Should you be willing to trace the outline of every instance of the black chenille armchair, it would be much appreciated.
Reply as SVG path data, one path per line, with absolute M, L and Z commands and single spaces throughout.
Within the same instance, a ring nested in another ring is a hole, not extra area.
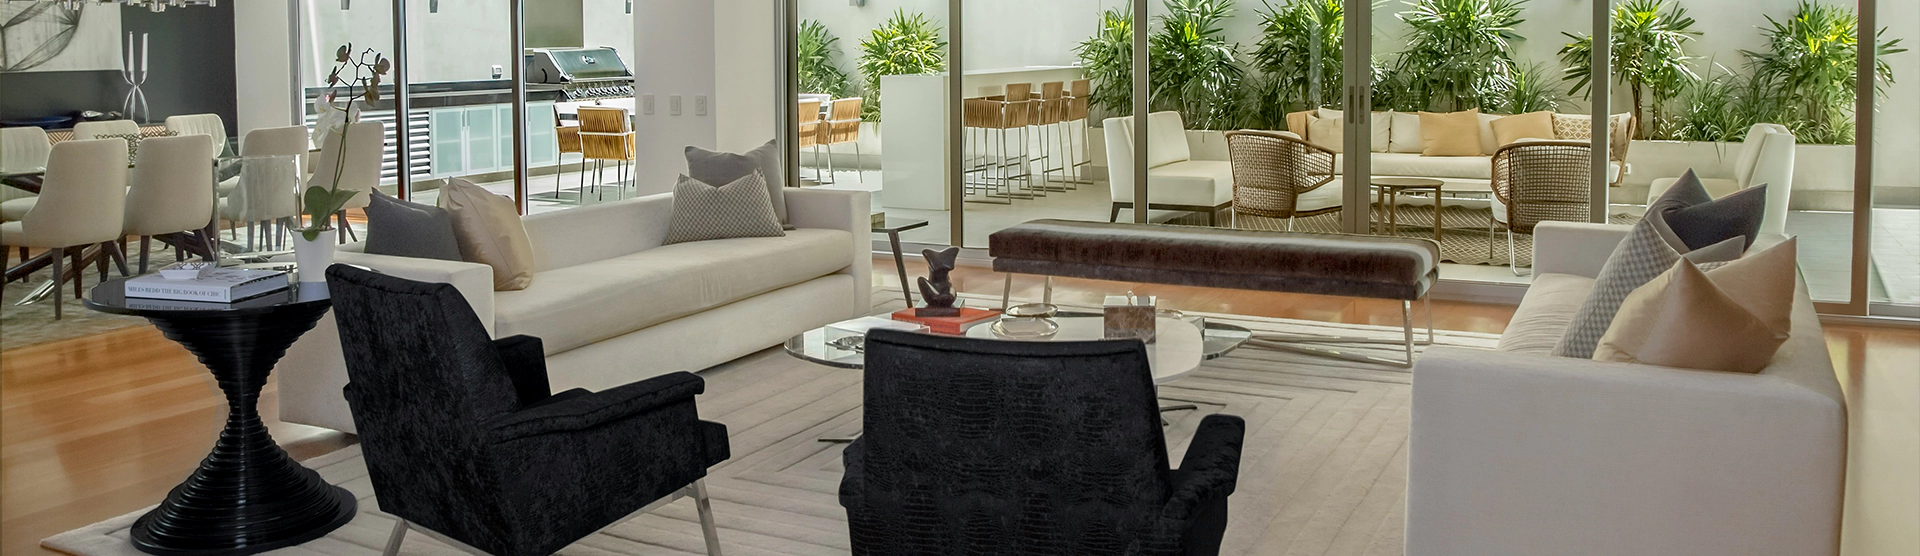
M 876 330 L 866 340 L 864 434 L 844 451 L 846 470 L 839 497 L 847 511 L 854 554 L 1122 554 L 1159 555 L 1217 554 L 1227 520 L 1227 501 L 1236 484 L 1244 421 L 1228 414 L 1204 418 L 1179 469 L 1170 469 L 1147 354 L 1139 341 L 1017 342 L 968 339 Z
M 699 419 L 694 397 L 705 389 L 700 377 L 683 371 L 594 393 L 578 389 L 550 394 L 540 339 L 521 335 L 492 341 L 464 298 L 449 284 L 416 282 L 337 264 L 326 272 L 350 380 L 345 389 L 380 510 L 398 517 L 387 553 L 396 552 L 410 527 L 468 550 L 504 556 L 546 555 L 630 516 L 691 494 L 696 500 L 710 554 L 719 554 L 717 535 L 703 483 L 708 468 L 730 457 L 726 427 Z

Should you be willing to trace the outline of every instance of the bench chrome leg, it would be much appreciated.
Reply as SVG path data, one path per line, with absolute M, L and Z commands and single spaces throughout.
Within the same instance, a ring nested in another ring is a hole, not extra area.
M 1432 326 L 1431 298 L 1424 298 L 1423 302 L 1427 307 L 1428 332 L 1426 340 L 1416 340 L 1412 321 L 1411 300 L 1402 300 L 1403 320 L 1403 337 L 1398 339 L 1300 334 L 1268 334 L 1256 333 L 1246 343 L 1251 346 L 1359 362 L 1390 364 L 1410 368 L 1414 360 L 1414 345 L 1431 345 L 1435 338 Z M 1384 344 L 1401 346 L 1405 354 L 1404 359 L 1393 359 L 1329 347 L 1302 345 L 1297 344 Z
M 1406 365 L 1411 366 L 1414 360 L 1414 336 L 1412 320 L 1411 301 L 1402 300 L 1403 316 L 1403 326 L 1405 357 Z
M 1047 305 L 1052 305 L 1053 277 L 1050 275 L 1045 277 L 1043 289 L 1043 303 Z
M 1013 273 L 1005 273 L 1005 280 L 1003 288 L 1002 305 L 1001 309 L 1003 314 L 1010 306 L 1010 294 L 1013 277 Z
M 692 486 L 694 499 L 701 524 L 706 547 L 709 556 L 721 556 L 722 552 L 709 497 L 703 480 L 696 480 Z

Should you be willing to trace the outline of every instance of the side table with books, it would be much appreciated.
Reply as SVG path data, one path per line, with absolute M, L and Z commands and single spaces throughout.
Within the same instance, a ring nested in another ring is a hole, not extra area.
M 274 364 L 297 338 L 313 327 L 331 306 L 323 284 L 295 285 L 289 272 L 253 271 L 213 280 L 175 280 L 113 279 L 92 288 L 84 305 L 100 312 L 145 317 L 167 336 L 195 354 L 217 378 L 229 404 L 229 416 L 208 457 L 155 508 L 135 521 L 129 534 L 135 549 L 154 554 L 249 554 L 295 545 L 319 538 L 348 522 L 356 513 L 356 499 L 346 490 L 326 483 L 317 473 L 299 464 L 275 443 L 258 415 L 256 402 Z M 173 289 L 175 299 L 129 296 L 133 295 L 165 295 Z M 237 301 L 221 302 L 178 299 L 215 299 L 223 296 Z M 234 286 L 250 287 L 264 292 L 246 296 L 249 291 Z

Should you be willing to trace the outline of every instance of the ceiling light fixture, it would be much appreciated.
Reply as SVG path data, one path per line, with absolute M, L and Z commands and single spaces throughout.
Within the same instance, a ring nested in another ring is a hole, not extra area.
M 79 9 L 82 5 L 95 3 L 108 4 L 118 4 L 135 7 L 144 7 L 153 12 L 161 12 L 170 7 L 208 6 L 212 7 L 217 5 L 217 0 L 60 0 L 61 5 L 69 9 Z

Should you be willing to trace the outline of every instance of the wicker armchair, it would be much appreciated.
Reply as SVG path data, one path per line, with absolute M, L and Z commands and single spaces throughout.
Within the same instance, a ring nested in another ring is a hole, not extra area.
M 1250 130 L 1226 132 L 1233 177 L 1233 223 L 1237 228 L 1237 218 L 1241 215 L 1288 219 L 1287 229 L 1292 231 L 1295 217 L 1319 214 L 1341 210 L 1338 204 L 1328 207 L 1300 207 L 1300 196 L 1335 180 L 1335 153 L 1325 148 L 1308 143 L 1294 133 Z
M 1506 230 L 1509 247 L 1509 267 L 1518 276 L 1514 237 L 1515 232 L 1531 234 L 1538 223 L 1548 221 L 1586 222 L 1590 220 L 1591 188 L 1591 145 L 1586 141 L 1524 140 L 1501 147 L 1492 158 L 1491 187 L 1495 197 L 1489 222 L 1489 257 L 1493 256 L 1493 234 L 1498 230 Z

